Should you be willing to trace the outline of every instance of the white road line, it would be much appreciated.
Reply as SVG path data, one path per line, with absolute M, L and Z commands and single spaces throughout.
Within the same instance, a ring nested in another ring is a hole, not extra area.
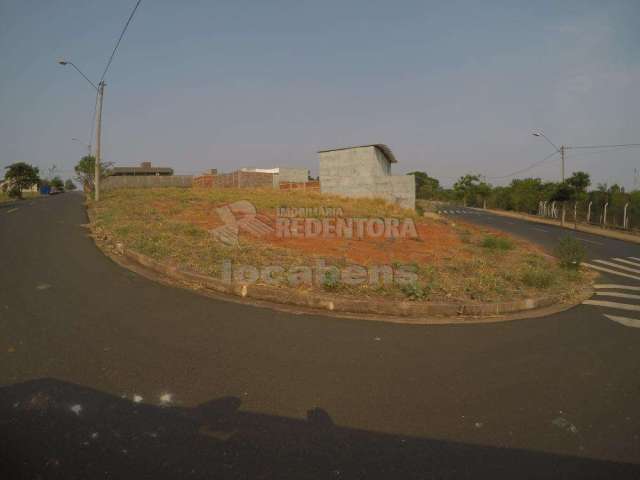
M 536 230 L 547 233 L 549 231 L 541 228 L 533 227 L 531 227 L 535 230 Z
M 640 320 L 626 317 L 616 316 L 604 314 L 605 317 L 613 321 L 625 326 L 635 328 L 640 328 Z
M 635 305 L 616 302 L 605 301 L 593 300 L 586 300 L 581 303 L 588 305 L 607 307 L 615 309 L 634 311 L 640 311 L 640 305 Z
M 613 260 L 620 262 L 621 262 L 638 267 L 640 267 L 640 263 L 634 262 L 620 258 L 613 258 Z
M 622 270 L 640 274 L 640 270 L 635 268 L 627 267 L 628 266 L 619 265 L 615 263 L 603 260 L 594 260 L 595 262 L 614 267 Z
M 640 287 L 636 286 L 625 285 L 617 284 L 596 284 L 595 283 L 594 288 L 599 289 L 620 289 L 625 290 L 640 291 Z
M 622 298 L 633 299 L 640 300 L 640 295 L 628 294 L 627 293 L 611 292 L 603 291 L 605 292 L 596 292 L 595 295 L 600 296 L 604 296 Z
M 640 281 L 640 277 L 638 276 L 632 275 L 625 273 L 620 272 L 603 267 L 601 267 L 584 262 L 581 264 L 592 269 L 625 277 Z
M 633 260 L 640 261 L 640 258 L 634 257 L 627 257 Z
M 581 241 L 598 245 L 604 245 L 603 243 L 586 239 L 579 237 L 576 236 L 575 238 Z
M 11 209 L 7 211 L 7 214 L 12 213 L 18 210 L 18 208 L 13 208 L 15 209 Z

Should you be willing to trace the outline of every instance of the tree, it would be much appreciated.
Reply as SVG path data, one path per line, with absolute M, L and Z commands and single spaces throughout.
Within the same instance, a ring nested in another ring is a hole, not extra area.
M 64 187 L 64 183 L 60 177 L 56 176 L 50 180 L 50 184 L 52 188 L 53 187 L 57 189 L 61 189 Z
M 530 213 L 537 211 L 539 201 L 540 201 L 543 195 L 543 188 L 541 180 L 538 178 L 527 178 L 523 179 L 513 179 L 510 185 L 511 204 L 516 211 L 524 211 Z
M 76 189 L 77 188 L 75 184 L 71 179 L 67 179 L 64 184 L 64 189 L 70 191 L 72 191 Z
M 492 192 L 492 186 L 484 182 L 480 182 L 475 190 L 476 196 L 482 200 L 482 207 L 486 209 L 486 203 Z
M 566 206 L 566 202 L 571 200 L 575 198 L 576 192 L 574 188 L 565 182 L 560 184 L 559 184 L 556 190 L 551 198 L 552 201 L 561 202 L 562 206 L 561 223 L 563 226 L 565 222 Z
M 591 185 L 591 181 L 589 173 L 581 171 L 573 172 L 571 176 L 566 180 L 566 183 L 575 189 L 576 193 L 585 193 L 587 188 Z
M 416 171 L 414 172 L 410 172 L 409 175 L 415 175 L 416 198 L 425 199 L 432 199 L 437 196 L 441 189 L 440 184 L 438 179 L 429 176 L 428 173 Z
M 453 189 L 455 193 L 457 198 L 463 200 L 463 205 L 466 206 L 468 199 L 475 196 L 476 190 L 480 182 L 480 175 L 468 174 L 467 175 L 460 177 L 458 181 L 454 184 Z
M 93 191 L 94 187 L 95 165 L 95 157 L 88 155 L 82 157 L 78 164 L 75 166 L 76 178 L 83 186 L 86 191 Z M 106 176 L 108 172 L 108 169 L 114 164 L 111 162 L 101 162 L 100 167 L 101 177 Z
M 7 182 L 8 195 L 12 197 L 22 198 L 22 190 L 27 189 L 39 183 L 39 170 L 38 168 L 24 162 L 17 162 L 6 167 L 5 179 Z

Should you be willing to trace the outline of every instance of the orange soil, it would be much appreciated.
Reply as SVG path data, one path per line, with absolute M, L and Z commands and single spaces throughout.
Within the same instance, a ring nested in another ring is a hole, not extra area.
M 389 264 L 396 261 L 403 262 L 436 263 L 445 258 L 450 258 L 461 244 L 459 237 L 451 227 L 434 222 L 416 224 L 418 239 L 404 238 L 391 239 L 387 238 L 342 239 L 338 238 L 290 238 L 286 239 L 278 238 L 274 235 L 260 239 L 270 244 L 298 251 L 304 254 L 328 257 L 342 258 L 347 261 L 362 265 Z
M 465 250 L 459 235 L 452 226 L 435 221 L 425 219 L 416 224 L 418 239 L 405 238 L 366 238 L 362 239 L 328 238 L 277 238 L 275 234 L 259 238 L 242 231 L 241 236 L 245 239 L 297 251 L 304 255 L 343 259 L 347 262 L 363 265 L 388 264 L 395 262 L 409 262 L 437 264 L 455 257 L 464 258 L 470 255 Z M 224 224 L 210 204 L 193 202 L 181 212 L 174 214 L 172 202 L 155 201 L 150 205 L 160 213 L 174 220 L 188 223 L 209 231 Z M 465 224 L 465 229 L 473 235 L 480 234 L 480 228 L 470 224 Z M 528 245 L 524 249 L 531 251 L 540 251 L 536 248 Z M 268 218 L 275 222 L 275 216 L 269 213 Z M 495 234 L 501 235 L 500 231 Z

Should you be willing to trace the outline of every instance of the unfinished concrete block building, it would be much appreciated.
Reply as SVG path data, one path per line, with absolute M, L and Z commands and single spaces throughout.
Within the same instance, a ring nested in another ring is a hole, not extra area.
M 381 198 L 405 208 L 415 209 L 415 179 L 413 175 L 391 175 L 391 163 L 398 163 L 392 152 L 385 144 L 373 144 L 361 146 L 341 148 L 319 151 L 319 166 L 320 188 L 322 193 L 351 197 Z

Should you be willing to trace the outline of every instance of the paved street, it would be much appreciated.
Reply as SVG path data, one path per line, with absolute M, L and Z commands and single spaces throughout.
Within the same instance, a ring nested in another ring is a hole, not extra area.
M 203 297 L 195 293 L 158 284 L 119 267 L 97 250 L 83 225 L 87 220 L 80 194 L 65 194 L 0 208 L 0 478 L 381 478 L 640 478 L 640 329 L 634 321 L 640 318 L 640 246 L 578 232 L 589 253 L 588 264 L 601 270 L 597 293 L 589 303 L 549 317 L 496 324 L 444 326 L 408 326 L 285 313 Z M 480 212 L 450 216 L 515 233 L 550 249 L 564 230 Z
M 464 221 L 504 231 L 539 244 L 551 251 L 562 236 L 572 235 L 584 245 L 588 256 L 585 266 L 596 271 L 601 275 L 596 284 L 595 297 L 585 301 L 584 305 L 601 307 L 603 317 L 631 328 L 640 328 L 640 245 L 630 243 L 582 232 L 576 232 L 551 225 L 535 223 L 513 218 L 496 215 L 488 211 L 460 207 L 444 209 L 441 213 L 452 220 Z M 597 316 L 597 313 L 592 311 L 590 315 Z M 586 309 L 583 305 L 579 310 Z

